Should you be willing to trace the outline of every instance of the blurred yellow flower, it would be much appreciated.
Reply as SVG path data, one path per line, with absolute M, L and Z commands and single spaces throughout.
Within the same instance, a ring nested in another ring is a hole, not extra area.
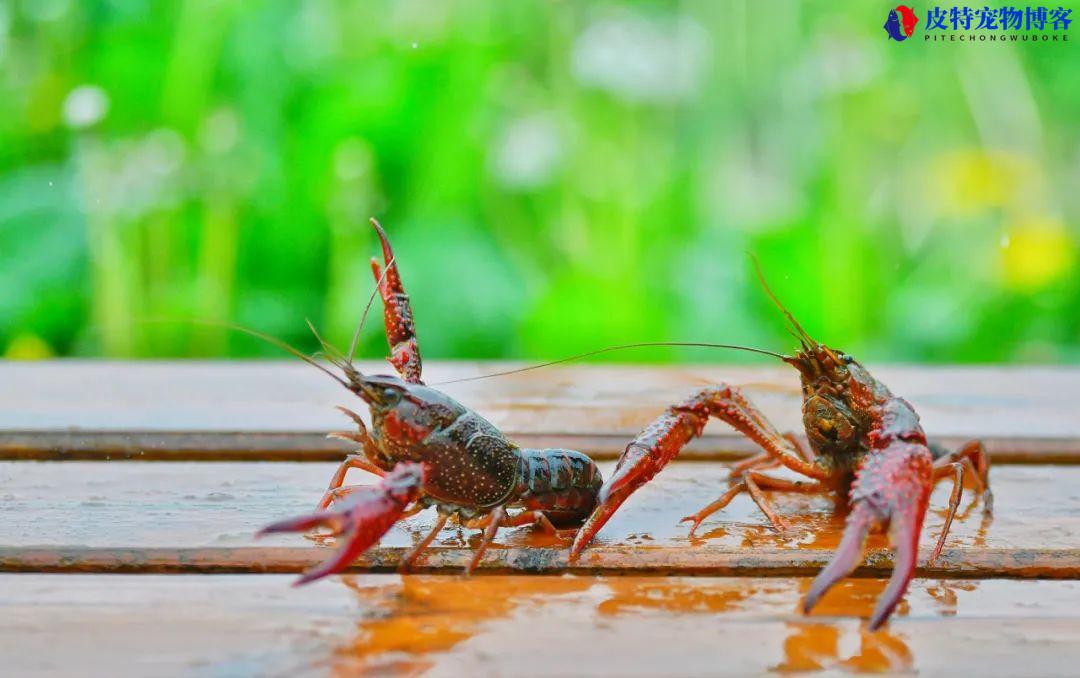
M 945 214 L 960 216 L 976 214 L 987 209 L 1022 203 L 1027 196 L 1035 194 L 1039 179 L 1038 168 L 1031 158 L 1004 152 L 992 152 L 974 149 L 947 153 L 938 158 L 930 177 L 933 182 L 931 189 L 936 195 L 940 206 Z
M 41 338 L 32 334 L 21 334 L 15 336 L 9 343 L 4 354 L 5 359 L 16 360 L 38 360 L 50 358 L 54 355 L 50 346 Z
M 1001 258 L 1004 281 L 1011 288 L 1022 291 L 1034 291 L 1067 275 L 1074 265 L 1075 255 L 1075 244 L 1064 224 L 1058 219 L 1042 217 L 1022 220 L 1011 226 L 1002 240 Z

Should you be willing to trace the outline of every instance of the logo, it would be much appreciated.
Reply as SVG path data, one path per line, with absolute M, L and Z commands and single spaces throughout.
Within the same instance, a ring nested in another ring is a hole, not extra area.
M 955 5 L 951 7 L 932 6 L 927 8 L 924 15 L 923 42 L 1070 42 L 1068 31 L 1072 22 L 1073 9 L 1061 7 L 1032 6 L 976 7 Z M 891 41 L 902 42 L 913 36 L 915 27 L 920 21 L 911 7 L 900 5 L 889 12 L 883 27 Z
M 914 32 L 915 26 L 919 20 L 910 6 L 899 5 L 894 9 L 890 11 L 883 27 L 890 39 L 901 42 L 912 36 Z

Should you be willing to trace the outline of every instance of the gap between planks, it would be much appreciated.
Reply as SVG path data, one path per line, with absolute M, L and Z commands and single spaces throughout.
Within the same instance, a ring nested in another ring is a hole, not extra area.
M 344 443 L 321 434 L 305 432 L 258 433 L 254 432 L 90 431 L 16 431 L 0 431 L 0 461 L 132 461 L 163 462 L 214 461 L 271 462 L 314 462 L 339 461 L 355 450 Z M 1030 438 L 991 438 L 982 438 L 995 464 L 1080 464 L 1080 439 Z M 535 434 L 509 433 L 509 437 L 522 447 L 578 449 L 599 461 L 617 459 L 632 436 L 609 434 Z M 741 435 L 707 435 L 689 444 L 678 457 L 682 461 L 734 461 L 757 452 L 761 449 Z M 957 447 L 971 438 L 941 437 L 933 440 L 949 448 Z
M 761 577 L 813 576 L 827 563 L 832 553 L 822 550 L 810 551 L 763 549 L 685 549 L 625 547 L 595 547 L 588 550 L 577 564 L 569 565 L 565 549 L 525 547 L 498 548 L 493 545 L 480 564 L 476 573 L 490 574 L 673 575 Z M 0 547 L 0 572 L 152 574 L 219 573 L 297 573 L 321 562 L 330 554 L 326 549 L 282 547 L 212 548 L 164 548 Z M 922 550 L 916 576 L 950 579 L 1014 578 L 1019 579 L 1080 579 L 1080 549 L 983 549 L 945 549 L 933 567 L 924 565 L 930 550 Z M 473 557 L 473 549 L 432 548 L 413 571 L 417 573 L 458 574 Z M 357 560 L 347 571 L 365 573 L 395 572 L 406 549 L 398 547 L 376 547 Z M 856 577 L 888 577 L 892 571 L 892 557 L 885 551 L 873 551 L 852 575 Z

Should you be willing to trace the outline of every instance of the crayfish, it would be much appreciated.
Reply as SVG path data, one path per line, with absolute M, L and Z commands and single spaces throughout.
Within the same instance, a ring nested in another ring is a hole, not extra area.
M 602 479 L 594 462 L 583 453 L 561 449 L 519 448 L 485 418 L 421 381 L 422 365 L 409 298 L 405 292 L 391 246 L 379 223 L 371 220 L 381 243 L 385 270 L 374 257 L 370 263 L 383 304 L 386 333 L 391 352 L 388 360 L 399 376 L 362 374 L 352 363 L 359 327 L 347 356 L 341 355 L 320 338 L 326 359 L 341 372 L 340 376 L 309 356 L 275 342 L 326 373 L 367 404 L 371 418 L 370 431 L 358 413 L 339 407 L 356 425 L 356 430 L 330 434 L 361 446 L 339 465 L 315 513 L 274 523 L 261 530 L 260 534 L 327 528 L 343 543 L 331 558 L 304 574 L 296 584 L 306 583 L 340 571 L 379 540 L 399 520 L 434 505 L 439 513 L 432 530 L 403 557 L 401 569 L 410 568 L 452 516 L 468 529 L 483 529 L 482 539 L 465 571 L 473 571 L 499 528 L 535 524 L 552 533 L 557 525 L 581 524 L 595 506 Z M 378 486 L 344 486 L 345 476 L 350 469 L 361 469 L 383 478 Z M 522 509 L 511 516 L 506 509 Z
M 961 498 L 964 474 L 969 473 L 989 515 L 993 501 L 988 484 L 988 458 L 982 444 L 973 440 L 952 453 L 929 445 L 916 412 L 908 402 L 896 396 L 853 357 L 814 340 L 770 290 L 758 266 L 758 276 L 766 292 L 787 319 L 801 349 L 792 356 L 746 347 L 722 345 L 772 355 L 800 372 L 803 422 L 810 448 L 792 434 L 781 434 L 737 387 L 725 384 L 709 387 L 669 409 L 649 425 L 624 449 L 613 473 L 600 490 L 598 506 L 575 537 L 570 556 L 573 562 L 622 503 L 636 490 L 658 473 L 691 439 L 700 436 L 709 417 L 721 419 L 761 447 L 763 452 L 733 467 L 731 487 L 715 501 L 683 521 L 692 523 L 691 536 L 701 522 L 745 491 L 780 533 L 789 527 L 773 508 L 763 491 L 836 494 L 849 508 L 843 535 L 833 558 L 814 580 L 802 605 L 807 614 L 825 593 L 859 564 L 870 530 L 888 530 L 895 557 L 893 574 L 868 623 L 872 630 L 884 623 L 902 598 L 914 574 L 920 532 L 934 485 L 947 477 L 954 480 L 946 520 L 930 561 L 938 558 Z M 761 469 L 783 466 L 810 480 L 789 480 L 765 475 Z

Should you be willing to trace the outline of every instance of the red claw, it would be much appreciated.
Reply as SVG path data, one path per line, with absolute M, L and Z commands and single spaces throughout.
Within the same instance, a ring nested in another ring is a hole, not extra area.
M 299 586 L 344 570 L 355 559 L 373 545 L 400 519 L 408 506 L 419 498 L 424 479 L 423 466 L 413 463 L 399 463 L 377 486 L 361 487 L 342 500 L 341 507 L 283 520 L 264 527 L 257 535 L 286 532 L 301 532 L 320 526 L 330 528 L 334 534 L 341 535 L 342 546 L 327 560 L 303 574 L 293 585 Z
M 576 561 L 584 549 L 631 494 L 650 480 L 677 455 L 690 439 L 699 434 L 704 424 L 703 418 L 689 411 L 672 408 L 642 431 L 627 447 L 619 459 L 614 472 L 601 487 L 598 496 L 598 505 L 577 534 L 570 550 L 569 562 Z
M 807 614 L 831 587 L 849 574 L 861 562 L 866 536 L 872 528 L 888 526 L 894 555 L 893 573 L 869 621 L 869 630 L 875 630 L 885 623 L 903 597 L 914 574 L 917 557 L 918 542 L 933 483 L 933 458 L 929 450 L 921 444 L 894 440 L 886 449 L 873 452 L 865 458 L 851 487 L 851 509 L 841 542 L 832 560 L 812 582 L 803 606 Z
M 371 222 L 380 240 L 386 269 L 385 274 L 377 259 L 372 258 L 371 265 L 374 276 L 379 285 L 379 290 L 384 306 L 384 317 L 388 342 L 391 350 L 389 361 L 405 380 L 412 383 L 419 383 L 421 379 L 422 364 L 417 342 L 414 321 L 409 298 L 404 289 L 395 257 L 385 231 L 376 220 L 372 218 Z

